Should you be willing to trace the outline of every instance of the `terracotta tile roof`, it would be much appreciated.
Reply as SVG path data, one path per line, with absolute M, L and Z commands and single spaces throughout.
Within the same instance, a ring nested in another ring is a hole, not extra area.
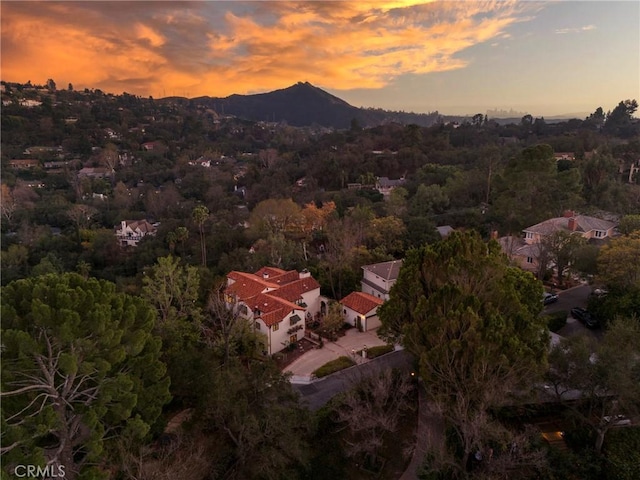
M 275 283 L 279 285 L 286 285 L 299 279 L 299 274 L 296 270 L 292 270 L 279 275 L 267 278 L 269 281 Z
M 294 270 L 288 272 L 277 268 L 269 267 L 263 267 L 254 274 L 236 271 L 230 272 L 226 277 L 234 282 L 226 287 L 226 293 L 235 296 L 252 310 L 259 309 L 261 314 L 255 318 L 261 318 L 266 325 L 270 326 L 283 320 L 292 310 L 305 311 L 303 307 L 294 303 L 302 298 L 302 294 L 320 288 L 319 284 L 311 275 L 300 279 L 300 274 Z M 269 275 L 264 279 L 263 274 Z
M 252 297 L 268 289 L 277 289 L 278 285 L 266 281 L 259 277 L 244 272 L 232 271 L 226 276 L 234 281 L 234 283 L 228 286 L 226 290 L 229 294 L 236 295 L 241 300 L 245 302 Z
M 321 287 L 320 284 L 312 277 L 306 277 L 287 284 L 270 293 L 273 295 L 287 300 L 293 302 L 302 298 L 302 294 Z
M 362 292 L 353 292 L 344 298 L 339 302 L 343 305 L 355 311 L 360 314 L 364 315 L 370 312 L 383 303 L 383 301 L 369 294 Z
M 255 313 L 256 309 L 260 311 L 259 315 L 255 315 L 255 318 L 260 318 L 268 326 L 270 326 L 281 321 L 290 313 L 294 310 L 304 311 L 304 309 L 293 303 L 283 299 L 274 296 L 270 294 L 259 293 L 245 302 L 249 308 L 251 308 Z
M 286 271 L 275 267 L 268 267 L 266 266 L 261 268 L 261 269 L 254 273 L 254 275 L 262 278 L 266 278 L 262 276 L 266 273 L 267 277 L 268 278 L 281 275 L 285 273 L 286 273 Z

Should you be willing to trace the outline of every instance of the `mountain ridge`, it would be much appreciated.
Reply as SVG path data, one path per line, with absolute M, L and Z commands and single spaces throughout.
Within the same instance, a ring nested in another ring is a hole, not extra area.
M 395 112 L 378 109 L 368 109 L 355 107 L 344 100 L 321 89 L 308 82 L 298 82 L 288 87 L 268 92 L 247 95 L 235 94 L 225 97 L 202 96 L 189 99 L 182 97 L 168 97 L 158 100 L 165 101 L 180 99 L 192 101 L 212 109 L 220 114 L 228 114 L 254 121 L 284 122 L 297 127 L 317 125 L 325 127 L 343 129 L 351 127 L 354 122 L 360 126 L 367 127 L 393 122 L 404 123 L 415 123 L 422 126 L 429 126 L 436 122 L 439 117 L 438 112 L 430 113 L 415 113 Z

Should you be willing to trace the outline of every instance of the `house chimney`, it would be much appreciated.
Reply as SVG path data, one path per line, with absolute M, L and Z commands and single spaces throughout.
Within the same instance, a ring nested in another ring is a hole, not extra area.
M 576 231 L 577 225 L 577 223 L 575 217 L 571 217 L 568 221 L 568 229 L 571 231 Z
M 262 277 L 263 275 L 263 279 L 267 279 L 269 278 L 269 274 L 267 272 L 263 272 Z
M 564 213 L 564 218 L 570 218 L 575 216 L 575 215 L 574 211 L 570 210 L 565 210 Z
M 308 269 L 304 269 L 299 273 L 299 277 L 300 279 L 307 278 L 311 276 L 311 274 Z
M 124 234 L 126 227 L 126 222 L 127 221 L 123 220 L 121 222 L 121 229 L 123 233 Z

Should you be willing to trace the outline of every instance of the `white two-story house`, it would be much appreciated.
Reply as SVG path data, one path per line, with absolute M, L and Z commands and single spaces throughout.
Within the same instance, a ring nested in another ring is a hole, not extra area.
M 363 271 L 363 277 L 361 281 L 361 291 L 383 300 L 389 300 L 389 292 L 397 279 L 403 260 L 395 260 L 374 264 L 366 265 L 362 267 Z
M 264 267 L 254 273 L 232 271 L 227 276 L 227 286 L 225 296 L 227 303 L 237 305 L 241 315 L 252 322 L 254 328 L 262 340 L 265 354 L 271 355 L 304 338 L 306 320 L 321 310 L 320 284 L 307 272 L 287 271 L 271 267 Z
M 146 236 L 155 236 L 157 232 L 157 228 L 146 220 L 127 221 L 123 220 L 120 225 L 115 227 L 115 232 L 118 242 L 122 246 L 137 246 L 140 240 Z

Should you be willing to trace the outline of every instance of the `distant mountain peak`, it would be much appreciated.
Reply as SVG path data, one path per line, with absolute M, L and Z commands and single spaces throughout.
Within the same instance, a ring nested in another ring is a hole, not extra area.
M 374 112 L 352 106 L 347 102 L 306 81 L 299 81 L 287 87 L 264 93 L 244 95 L 235 94 L 222 98 L 200 97 L 193 100 L 219 111 L 239 117 L 257 121 L 265 120 L 275 122 L 283 121 L 295 126 L 308 126 L 313 124 L 337 128 L 349 128 L 354 118 L 363 126 L 370 126 L 388 122 L 398 116 L 391 112 Z M 434 115 L 424 115 L 416 114 L 410 119 L 410 123 L 431 124 L 435 119 Z

